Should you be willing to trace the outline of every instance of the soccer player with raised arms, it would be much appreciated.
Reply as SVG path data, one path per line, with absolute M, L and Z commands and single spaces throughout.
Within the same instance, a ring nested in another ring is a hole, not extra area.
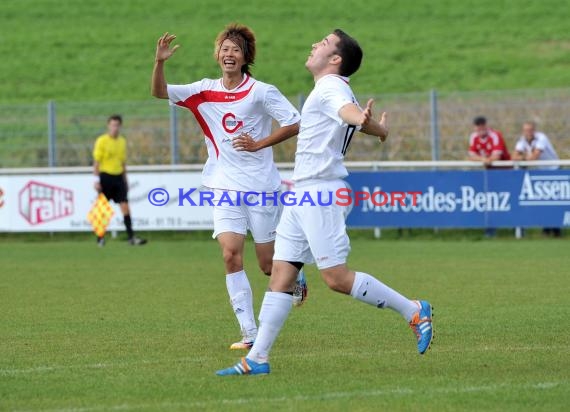
M 333 290 L 353 297 L 358 300 L 378 308 L 389 308 L 399 313 L 408 323 L 417 337 L 417 350 L 423 355 L 429 348 L 433 335 L 431 305 L 426 301 L 416 301 L 410 300 L 369 274 L 350 270 L 346 264 L 350 247 L 345 225 L 345 208 L 333 202 L 327 206 L 313 206 L 306 203 L 300 206 L 286 207 L 277 228 L 274 259 L 269 289 L 265 295 L 259 316 L 260 325 L 257 338 L 248 354 L 235 365 L 217 372 L 220 376 L 237 375 L 255 375 L 268 374 L 270 370 L 268 359 L 270 350 L 291 310 L 293 299 L 290 293 L 293 289 L 298 272 L 305 263 L 316 263 L 325 282 Z M 342 179 L 348 175 L 342 161 L 356 129 L 385 141 L 388 133 L 386 112 L 382 114 L 380 122 L 372 118 L 372 99 L 364 110 L 360 108 L 349 85 L 349 77 L 360 68 L 363 53 L 358 43 L 344 32 L 337 29 L 322 40 L 314 44 L 305 65 L 314 77 L 315 86 L 302 109 L 293 178 L 296 190 L 310 193 L 314 200 L 319 192 L 334 192 L 346 186 Z
M 243 254 L 245 239 L 248 229 L 252 234 L 260 270 L 267 275 L 271 275 L 276 227 L 282 210 L 277 201 L 251 206 L 237 201 L 245 191 L 272 193 L 280 189 L 281 179 L 273 160 L 272 146 L 298 134 L 300 117 L 298 112 L 286 98 L 274 86 L 258 81 L 251 76 L 250 68 L 254 63 L 256 51 L 256 39 L 250 28 L 237 24 L 230 24 L 215 39 L 214 56 L 221 69 L 222 77 L 218 79 L 204 79 L 185 85 L 167 84 L 164 73 L 164 62 L 172 56 L 179 46 L 169 47 L 176 36 L 166 33 L 158 39 L 154 68 L 152 76 L 152 95 L 158 98 L 169 99 L 170 103 L 189 109 L 194 115 L 203 131 L 208 152 L 208 159 L 203 169 L 202 185 L 215 192 L 216 200 L 230 196 L 233 202 L 214 202 L 214 237 L 220 245 L 225 266 L 227 289 L 232 307 L 241 329 L 242 339 L 231 345 L 230 349 L 250 349 L 258 333 L 254 315 L 252 290 L 243 265 Z M 294 296 L 297 304 L 301 304 L 306 295 L 306 285 L 304 275 L 300 272 Z M 272 120 L 278 121 L 280 127 L 272 131 Z

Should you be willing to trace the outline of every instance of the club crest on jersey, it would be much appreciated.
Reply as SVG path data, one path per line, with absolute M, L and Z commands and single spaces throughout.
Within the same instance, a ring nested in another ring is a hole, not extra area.
M 239 120 L 237 120 L 235 115 L 232 113 L 226 113 L 222 118 L 222 125 L 225 131 L 228 133 L 232 134 L 236 132 L 241 128 L 243 127 L 243 121 Z

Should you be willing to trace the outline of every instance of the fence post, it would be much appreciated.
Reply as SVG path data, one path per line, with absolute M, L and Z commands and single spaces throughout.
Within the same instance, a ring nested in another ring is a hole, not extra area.
M 432 160 L 435 161 L 440 160 L 440 140 L 438 120 L 438 99 L 437 92 L 434 88 L 430 92 L 430 116 L 431 136 L 432 156 Z
M 437 92 L 434 88 L 430 92 L 430 118 L 431 138 L 432 160 L 436 161 L 440 160 L 440 141 L 438 119 L 438 99 Z M 439 233 L 439 228 L 435 227 L 434 226 L 433 230 L 435 234 Z
M 57 162 L 56 155 L 56 108 L 54 100 L 50 100 L 47 105 L 48 125 L 48 166 L 54 168 Z
M 177 106 L 170 106 L 170 142 L 171 160 L 171 164 L 177 164 L 179 161 L 179 152 L 178 131 L 177 110 Z

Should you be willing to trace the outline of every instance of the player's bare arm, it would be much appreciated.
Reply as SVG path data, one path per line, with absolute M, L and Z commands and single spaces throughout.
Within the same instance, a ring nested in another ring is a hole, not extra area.
M 299 130 L 299 123 L 281 127 L 277 129 L 267 137 L 256 142 L 249 133 L 243 133 L 234 139 L 232 142 L 233 147 L 238 151 L 256 152 L 264 148 L 270 147 L 278 144 L 298 134 Z
M 367 102 L 367 105 L 363 112 L 366 120 L 362 125 L 361 131 L 369 135 L 378 136 L 380 141 L 384 142 L 388 136 L 389 132 L 388 123 L 388 115 L 386 112 L 382 112 L 381 116 L 379 121 L 375 120 L 372 113 L 372 107 L 375 100 L 371 99 Z
M 172 42 L 177 36 L 166 33 L 158 39 L 155 58 L 155 62 L 152 75 L 151 90 L 151 94 L 155 97 L 163 99 L 168 99 L 167 84 L 164 73 L 164 62 L 172 56 L 179 47 L 179 45 L 170 46 Z
M 340 109 L 339 112 L 340 117 L 348 124 L 361 126 L 361 131 L 369 135 L 378 136 L 381 142 L 385 141 L 388 135 L 389 131 L 387 123 L 387 112 L 382 113 L 380 121 L 374 120 L 372 113 L 372 107 L 375 100 L 371 99 L 367 103 L 366 108 L 363 110 L 359 108 L 356 104 L 347 104 Z

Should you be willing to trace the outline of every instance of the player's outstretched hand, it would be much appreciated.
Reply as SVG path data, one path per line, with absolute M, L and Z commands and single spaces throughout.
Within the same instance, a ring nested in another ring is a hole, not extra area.
M 383 112 L 381 115 L 381 119 L 380 119 L 379 123 L 385 130 L 385 136 L 381 137 L 380 136 L 380 141 L 383 142 L 385 141 L 388 136 L 389 131 L 388 122 L 388 116 L 387 112 Z
M 170 46 L 171 42 L 177 37 L 167 32 L 159 38 L 157 43 L 156 56 L 156 61 L 164 61 L 170 58 L 180 46 L 175 44 L 171 49 Z
M 257 152 L 258 148 L 256 143 L 249 133 L 242 133 L 237 137 L 232 140 L 232 144 L 235 150 L 238 151 Z
M 374 103 L 374 99 L 369 99 L 365 108 L 362 112 L 362 115 L 361 126 L 364 127 L 369 124 L 370 120 L 372 117 L 372 107 Z

